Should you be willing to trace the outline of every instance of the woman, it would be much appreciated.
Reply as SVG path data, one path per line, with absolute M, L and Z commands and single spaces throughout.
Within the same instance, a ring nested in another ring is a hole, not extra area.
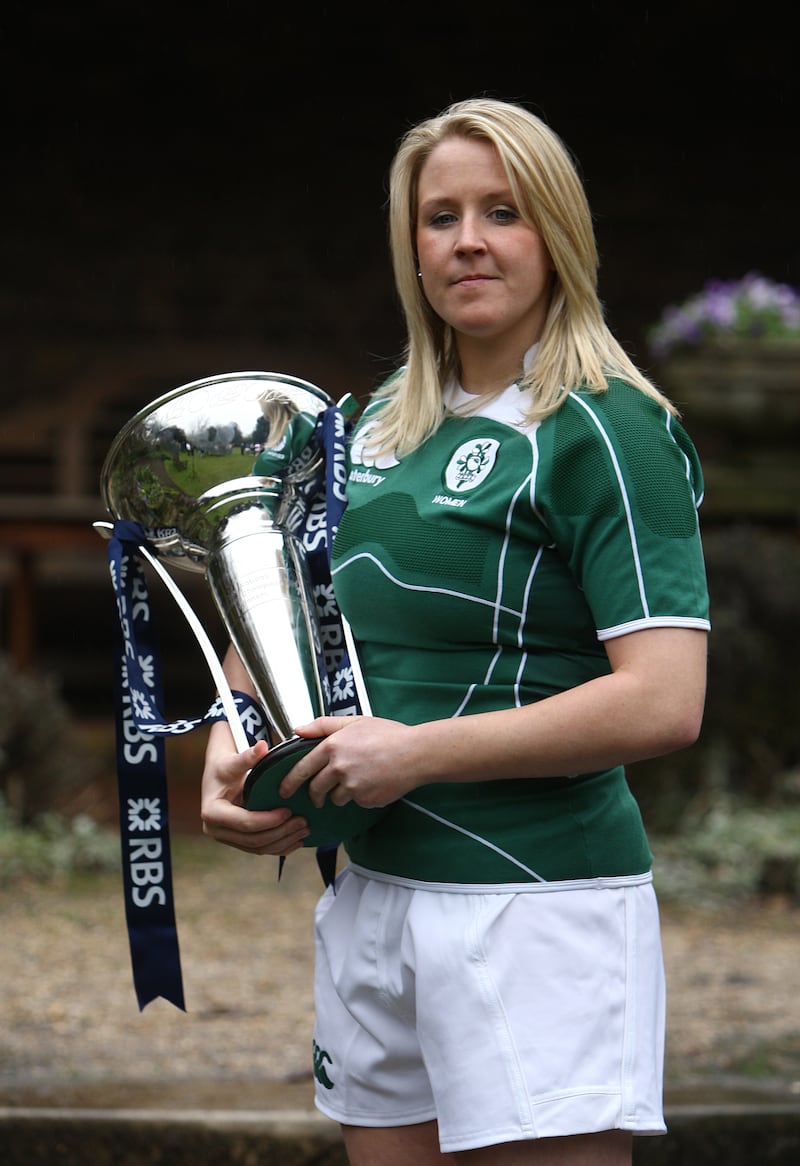
M 704 701 L 707 599 L 696 511 L 703 485 L 696 455 L 669 402 L 638 372 L 609 333 L 596 296 L 596 248 L 586 199 L 565 147 L 540 120 L 514 104 L 482 99 L 460 103 L 405 135 L 391 173 L 390 230 L 396 282 L 408 326 L 407 362 L 367 407 L 352 442 L 348 505 L 335 541 L 332 569 L 337 596 L 357 638 L 373 711 L 371 718 L 320 718 L 298 731 L 323 740 L 283 780 L 286 797 L 307 780 L 313 802 L 391 807 L 375 826 L 347 843 L 350 865 L 318 907 L 315 1056 L 318 1106 L 341 1123 L 352 1164 L 629 1164 L 633 1133 L 660 1133 L 664 1006 L 660 944 L 647 841 L 622 766 L 687 746 L 698 736 Z M 287 854 L 304 842 L 305 823 L 284 810 L 249 815 L 236 804 L 242 780 L 265 746 L 234 757 L 226 728 L 218 725 L 210 740 L 203 799 L 204 829 L 222 841 L 261 853 Z M 235 659 L 229 662 L 233 683 L 247 684 Z

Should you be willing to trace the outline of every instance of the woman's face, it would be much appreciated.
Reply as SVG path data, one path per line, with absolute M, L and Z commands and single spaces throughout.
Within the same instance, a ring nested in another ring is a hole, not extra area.
M 433 310 L 454 329 L 459 350 L 464 343 L 504 344 L 517 359 L 539 338 L 547 312 L 553 266 L 541 236 L 521 218 L 496 148 L 484 139 L 455 137 L 439 142 L 426 160 L 419 175 L 416 244 L 423 291 Z

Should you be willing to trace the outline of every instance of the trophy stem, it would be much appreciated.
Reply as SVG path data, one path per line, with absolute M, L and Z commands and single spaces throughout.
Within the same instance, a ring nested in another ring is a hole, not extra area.
M 230 517 L 222 544 L 210 551 L 206 564 L 206 577 L 233 644 L 249 674 L 258 697 L 279 740 L 291 738 L 295 725 L 306 723 L 327 710 L 317 660 L 319 640 L 316 617 L 311 608 L 313 589 L 307 578 L 307 568 L 301 543 L 289 533 L 270 526 L 264 509 L 251 509 Z

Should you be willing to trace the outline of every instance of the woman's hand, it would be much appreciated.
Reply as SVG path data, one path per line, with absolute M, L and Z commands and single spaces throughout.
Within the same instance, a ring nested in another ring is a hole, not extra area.
M 202 782 L 201 813 L 203 832 L 218 841 L 249 853 L 277 855 L 284 856 L 301 847 L 310 832 L 304 818 L 294 816 L 288 807 L 265 811 L 249 811 L 242 805 L 242 790 L 247 774 L 268 751 L 266 743 L 262 741 L 241 753 L 236 752 L 227 724 L 222 722 L 211 727 Z
M 308 793 L 313 804 L 320 808 L 328 797 L 334 805 L 344 805 L 352 801 L 365 808 L 383 807 L 398 799 L 422 782 L 415 758 L 415 742 L 417 738 L 414 728 L 383 718 L 327 716 L 295 729 L 298 735 L 307 738 L 321 737 L 320 742 L 287 773 L 279 789 L 281 796 L 290 797 L 304 782 L 309 781 Z

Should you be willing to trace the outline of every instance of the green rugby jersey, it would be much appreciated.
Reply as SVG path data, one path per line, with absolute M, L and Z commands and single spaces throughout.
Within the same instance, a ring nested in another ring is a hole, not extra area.
M 451 412 L 425 445 L 402 459 L 370 455 L 369 424 L 379 403 L 367 407 L 351 443 L 348 503 L 334 543 L 332 570 L 337 598 L 355 633 L 374 714 L 411 724 L 528 704 L 610 671 L 602 640 L 640 629 L 667 625 L 708 629 L 708 601 L 697 515 L 703 480 L 695 450 L 682 427 L 657 403 L 619 380 L 604 394 L 572 392 L 555 415 L 531 425 L 522 421 L 523 397 L 516 385 L 467 414 L 477 401 L 454 386 L 445 398 Z M 351 861 L 386 875 L 434 882 L 493 883 L 564 880 L 642 874 L 652 862 L 640 815 L 621 767 L 597 773 L 468 783 L 436 783 L 411 791 L 372 828 L 346 845 Z

